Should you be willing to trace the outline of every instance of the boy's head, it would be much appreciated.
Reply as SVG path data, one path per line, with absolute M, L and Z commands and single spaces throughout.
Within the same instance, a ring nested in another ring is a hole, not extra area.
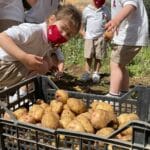
M 93 3 L 96 8 L 98 8 L 102 7 L 105 2 L 105 0 L 93 0 Z
M 53 43 L 58 45 L 63 43 L 67 41 L 72 37 L 74 36 L 79 32 L 81 24 L 81 17 L 82 19 L 81 13 L 77 8 L 72 5 L 65 5 L 61 7 L 50 16 L 48 20 L 48 40 Z

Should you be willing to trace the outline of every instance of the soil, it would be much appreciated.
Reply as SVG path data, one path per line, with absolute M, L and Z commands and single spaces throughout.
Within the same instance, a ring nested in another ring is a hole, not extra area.
M 51 78 L 57 86 L 61 89 L 69 90 L 74 91 L 82 92 L 86 93 L 101 94 L 106 94 L 108 92 L 109 86 L 109 76 L 111 76 L 107 73 L 105 73 L 101 74 L 101 81 L 99 83 L 95 84 L 91 81 L 84 83 L 80 81 L 80 77 L 84 71 L 84 70 L 81 66 L 77 65 L 73 65 L 69 67 L 65 70 L 64 76 L 59 80 L 58 80 L 53 76 L 51 76 Z M 130 77 L 130 88 L 132 88 L 136 86 L 136 85 L 149 86 L 150 86 L 150 76 L 146 76 L 148 77 Z

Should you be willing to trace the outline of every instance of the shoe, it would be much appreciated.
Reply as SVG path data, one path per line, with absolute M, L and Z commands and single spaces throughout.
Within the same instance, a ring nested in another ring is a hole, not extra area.
M 91 79 L 90 74 L 89 72 L 85 72 L 81 77 L 81 79 L 79 79 L 83 82 L 86 82 L 90 80 Z
M 17 91 L 13 96 L 9 96 L 9 103 L 12 103 L 18 100 L 18 96 Z M 27 92 L 23 90 L 20 89 L 19 92 L 20 92 L 19 95 L 20 98 L 25 97 L 23 96 L 27 95 Z
M 109 93 L 104 96 L 106 96 L 112 98 L 120 98 L 120 95 L 117 95 Z
M 100 81 L 100 76 L 98 72 L 94 72 L 92 75 L 92 79 L 93 83 L 99 83 Z
M 110 101 L 109 104 L 112 104 L 110 105 L 114 106 L 116 112 L 117 111 L 119 110 L 119 102 Z M 116 95 L 109 93 L 104 96 L 106 96 L 110 98 L 120 98 L 121 97 L 119 93 L 119 95 Z

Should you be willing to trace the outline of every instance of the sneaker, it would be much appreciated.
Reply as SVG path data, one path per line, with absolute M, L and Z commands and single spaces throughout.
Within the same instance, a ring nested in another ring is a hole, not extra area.
M 80 80 L 84 82 L 86 82 L 90 80 L 91 79 L 90 74 L 89 72 L 85 72 L 81 77 L 81 79 Z
M 113 98 L 120 98 L 120 95 L 116 95 L 109 93 L 105 95 L 105 96 Z
M 93 83 L 99 83 L 100 81 L 100 76 L 98 72 L 94 72 L 92 75 L 92 79 Z
M 117 102 L 114 103 L 114 101 L 111 101 L 109 104 L 113 105 L 115 109 L 115 111 L 118 111 L 119 109 L 119 103 Z M 116 95 L 109 93 L 104 96 L 106 96 L 112 98 L 120 98 L 120 95 Z

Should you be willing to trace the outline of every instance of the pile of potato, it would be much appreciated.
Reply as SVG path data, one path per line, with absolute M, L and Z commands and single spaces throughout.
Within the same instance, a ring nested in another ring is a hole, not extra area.
M 55 94 L 55 99 L 51 100 L 49 104 L 46 103 L 42 100 L 37 100 L 36 104 L 33 104 L 28 110 L 25 108 L 20 108 L 13 112 L 13 113 L 18 120 L 22 122 L 35 124 L 41 127 L 53 129 L 62 128 L 73 131 L 90 133 L 106 137 L 110 135 L 113 131 L 119 128 L 120 128 L 130 121 L 134 120 L 138 120 L 140 118 L 135 114 L 131 113 L 131 114 L 124 113 L 117 117 L 115 114 L 113 107 L 109 104 L 104 102 L 98 101 L 93 101 L 93 102 L 88 109 L 87 107 L 83 100 L 69 97 L 67 92 L 63 90 L 57 90 Z M 132 128 L 128 128 L 119 134 L 116 138 L 129 141 L 131 140 L 132 130 Z M 5 113 L 4 115 L 4 119 L 10 120 L 9 114 Z

